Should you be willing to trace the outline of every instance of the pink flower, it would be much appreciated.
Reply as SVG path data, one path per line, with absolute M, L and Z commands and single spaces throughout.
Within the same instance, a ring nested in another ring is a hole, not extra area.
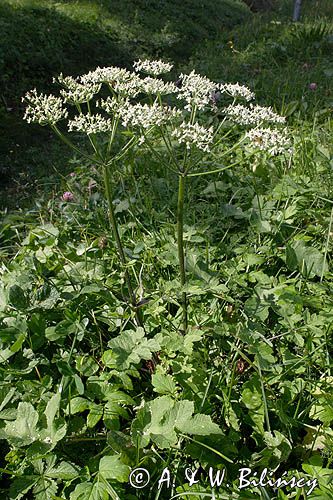
M 66 191 L 68 192 L 64 192 L 61 198 L 62 198 L 63 201 L 70 202 L 74 200 L 74 196 L 73 193 Z
M 72 172 L 68 175 L 71 177 L 75 177 L 76 176 L 75 172 Z
M 316 90 L 318 86 L 317 83 L 313 82 L 314 83 L 310 83 L 308 87 L 310 90 L 314 91 Z

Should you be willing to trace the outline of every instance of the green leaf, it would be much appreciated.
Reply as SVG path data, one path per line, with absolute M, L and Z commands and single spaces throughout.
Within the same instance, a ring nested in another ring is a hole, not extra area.
M 51 467 L 51 468 L 47 470 L 47 477 L 64 480 L 64 481 L 68 481 L 72 480 L 78 476 L 79 474 L 79 469 L 68 462 L 63 461 L 61 462 L 57 466 Z
M 18 447 L 22 446 L 26 446 L 32 443 L 38 439 L 39 435 L 36 427 L 38 422 L 38 413 L 30 403 L 24 402 L 20 402 L 18 406 L 16 418 L 13 422 L 6 422 L 5 428 L 0 430 L 0 438 L 5 439 L 11 444 Z
M 97 480 L 95 483 L 88 482 L 80 483 L 70 495 L 70 500 L 109 500 L 109 496 L 106 485 L 102 482 Z
M 313 247 L 306 246 L 305 242 L 301 240 L 298 240 L 291 245 L 289 243 L 286 248 L 286 265 L 293 271 L 297 269 L 305 276 L 311 278 L 315 276 L 321 277 L 322 273 L 325 275 L 328 271 L 328 266 L 323 254 Z
M 26 498 L 26 494 L 34 485 L 38 481 L 38 476 L 22 476 L 20 477 L 16 477 L 11 483 L 9 492 L 9 496 L 11 500 L 19 500 L 22 498 Z
M 212 421 L 210 416 L 202 414 L 195 414 L 191 419 L 187 421 L 182 429 L 178 427 L 179 430 L 185 434 L 189 434 L 206 436 L 212 434 L 218 435 L 222 433 L 222 432 L 218 425 L 213 422 Z
M 259 377 L 255 373 L 250 380 L 244 383 L 243 387 L 242 396 L 242 400 L 244 404 L 249 411 L 249 415 L 254 425 L 254 427 L 260 434 L 264 434 L 264 406 L 262 398 L 261 386 Z
M 52 500 L 57 491 L 58 488 L 56 482 L 52 479 L 51 479 L 44 477 L 40 477 L 36 483 L 35 484 L 33 489 L 34 499 L 39 500 Z
M 111 480 L 115 480 L 121 482 L 127 482 L 130 470 L 130 467 L 122 463 L 120 459 L 120 455 L 114 455 L 110 456 L 105 456 L 100 460 L 99 467 L 99 472 L 103 477 L 105 479 Z
M 28 301 L 23 290 L 20 286 L 16 285 L 14 285 L 10 287 L 9 292 L 9 301 L 12 306 L 19 310 L 25 310 L 28 306 Z
M 154 391 L 160 394 L 174 394 L 177 390 L 176 384 L 172 376 L 170 375 L 166 375 L 158 373 L 152 375 L 152 382 L 154 389 Z
M 59 410 L 60 406 L 61 397 L 60 393 L 55 393 L 48 402 L 44 413 L 46 417 L 47 423 L 47 429 L 44 429 L 40 434 L 42 442 L 49 444 L 52 449 L 66 434 L 67 426 L 63 418 L 55 418 Z
M 154 339 L 147 339 L 145 336 L 145 331 L 141 327 L 134 331 L 126 331 L 114 339 L 109 341 L 108 345 L 112 350 L 114 355 L 112 366 L 116 367 L 120 370 L 126 370 L 133 364 L 138 364 L 142 359 L 147 360 L 151 359 L 152 353 L 160 350 L 160 344 Z M 108 361 L 107 350 L 103 357 L 103 362 L 108 365 Z

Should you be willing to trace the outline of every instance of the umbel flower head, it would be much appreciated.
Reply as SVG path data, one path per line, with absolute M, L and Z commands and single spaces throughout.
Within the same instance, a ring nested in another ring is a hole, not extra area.
M 152 105 L 139 103 L 131 104 L 129 100 L 118 101 L 110 97 L 105 100 L 101 100 L 100 106 L 109 113 L 116 113 L 120 116 L 123 127 L 138 127 L 146 129 L 156 126 L 160 126 L 181 115 L 181 111 L 175 108 L 172 108 L 168 106 L 161 106 L 158 102 L 154 102 Z
M 219 84 L 218 83 L 217 88 L 221 93 L 225 93 L 229 95 L 234 98 L 240 98 L 246 99 L 244 100 L 249 101 L 255 98 L 255 94 L 247 87 L 239 84 L 240 83 L 231 84 L 233 83 L 225 83 L 223 84 Z
M 207 152 L 209 151 L 209 146 L 213 140 L 213 126 L 208 129 L 202 126 L 197 123 L 191 124 L 187 122 L 182 122 L 178 128 L 174 129 L 171 135 L 181 144 L 185 144 L 187 149 L 191 149 L 191 145 L 192 146 Z
M 68 129 L 70 132 L 74 131 L 87 133 L 85 134 L 89 135 L 94 134 L 111 131 L 112 129 L 112 120 L 104 118 L 99 114 L 91 115 L 87 115 L 81 114 L 76 116 L 68 122 Z
M 292 154 L 291 142 L 285 131 L 276 129 L 272 129 L 268 127 L 269 128 L 255 128 L 248 131 L 245 135 L 246 138 L 249 139 L 251 148 L 257 149 L 268 152 L 272 156 L 285 153 L 286 154 Z
M 61 74 L 57 77 L 53 81 L 61 84 L 64 88 L 60 90 L 60 94 L 61 94 L 65 101 L 71 104 L 81 104 L 89 101 L 100 91 L 101 85 L 100 83 L 94 83 L 88 82 L 84 84 L 70 76 L 65 77 Z
M 216 90 L 216 84 L 207 78 L 198 74 L 193 70 L 189 75 L 181 74 L 179 78 L 181 86 L 178 92 L 177 98 L 184 100 L 187 104 L 183 107 L 190 112 L 193 106 L 200 110 L 205 108 L 210 102 L 211 95 Z
M 173 65 L 169 63 L 164 62 L 161 60 L 138 60 L 133 63 L 133 66 L 138 73 L 140 71 L 152 75 L 156 76 L 171 71 Z
M 285 117 L 283 117 L 274 112 L 271 107 L 264 107 L 257 105 L 250 104 L 248 107 L 238 104 L 236 105 L 231 105 L 223 110 L 226 115 L 230 117 L 231 120 L 240 125 L 247 125 L 256 126 L 262 123 L 267 122 L 280 124 L 285 122 Z
M 38 94 L 36 88 L 25 94 L 25 97 L 21 100 L 27 103 L 27 106 L 25 110 L 24 119 L 29 123 L 37 123 L 43 126 L 48 124 L 53 125 L 62 119 L 66 118 L 68 114 L 67 110 L 63 106 L 64 104 L 62 98 L 51 95 Z

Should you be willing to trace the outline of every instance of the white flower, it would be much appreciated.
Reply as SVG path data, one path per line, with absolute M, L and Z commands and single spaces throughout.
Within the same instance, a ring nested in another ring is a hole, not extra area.
M 145 72 L 149 74 L 157 76 L 157 75 L 168 72 L 172 69 L 173 65 L 169 63 L 164 62 L 161 60 L 139 60 L 135 62 L 134 62 L 133 66 L 135 70 L 139 72 L 140 71 Z
M 125 109 L 129 106 L 131 106 L 130 101 L 128 98 L 122 98 L 118 99 L 115 97 L 107 97 L 105 100 L 101 98 L 101 101 L 97 101 L 96 104 L 99 108 L 100 107 L 105 110 L 108 114 L 112 114 L 118 112 L 120 108 L 124 107 Z
M 34 89 L 24 95 L 26 96 L 21 100 L 28 103 L 25 111 L 24 118 L 28 123 L 38 123 L 41 125 L 45 125 L 49 124 L 53 125 L 62 119 L 68 117 L 68 112 L 63 106 L 63 102 L 62 98 L 51 95 L 37 94 L 37 90 Z
M 273 111 L 271 107 L 264 107 L 257 105 L 253 105 L 251 104 L 247 107 L 242 105 L 236 104 L 238 105 L 231 105 L 224 109 L 224 111 L 232 120 L 241 125 L 258 125 L 264 122 L 279 123 L 284 123 L 286 118 L 277 114 Z
M 135 97 L 142 91 L 141 79 L 134 73 L 122 68 L 114 67 L 106 67 L 102 68 L 98 67 L 97 69 L 82 76 L 80 78 L 81 83 L 85 85 L 93 83 L 106 83 L 112 88 L 114 92 L 123 96 Z
M 218 84 L 217 87 L 221 92 L 222 93 L 226 93 L 232 97 L 236 98 L 239 97 L 243 98 L 247 101 L 249 101 L 255 98 L 255 95 L 248 87 L 241 85 L 238 82 L 234 84 L 230 83 L 222 84 Z
M 130 79 L 132 74 L 131 72 L 123 68 L 116 67 L 110 66 L 112 67 L 102 67 L 104 68 L 97 67 L 95 70 L 81 76 L 80 79 L 81 83 L 85 84 L 86 83 L 105 83 L 120 82 L 124 82 Z
M 141 80 L 142 89 L 145 93 L 150 94 L 168 94 L 178 92 L 178 88 L 176 86 L 173 82 L 165 82 L 160 79 L 149 77 L 147 77 Z
M 207 78 L 198 74 L 197 75 L 194 70 L 189 75 L 183 74 L 180 75 L 181 86 L 178 92 L 177 98 L 186 100 L 185 110 L 186 108 L 189 112 L 193 106 L 196 106 L 199 110 L 202 109 L 209 104 L 211 95 L 216 89 L 216 84 Z
M 204 151 L 209 151 L 209 145 L 213 140 L 213 126 L 208 129 L 198 124 L 199 123 L 191 124 L 186 122 L 182 122 L 180 126 L 173 131 L 171 135 L 181 144 L 185 144 L 187 149 L 190 149 L 192 145 Z
M 91 115 L 82 115 L 75 116 L 74 119 L 68 122 L 68 129 L 70 132 L 74 131 L 83 132 L 87 134 L 87 135 L 111 131 L 112 127 L 112 119 L 106 119 L 99 114 Z
M 291 142 L 285 130 L 280 131 L 282 130 L 267 128 L 261 129 L 252 129 L 245 134 L 245 137 L 249 139 L 252 147 L 256 149 L 267 151 L 270 155 L 276 155 L 285 153 L 292 154 Z
M 127 102 L 119 106 L 117 111 L 121 117 L 123 127 L 141 127 L 145 129 L 164 124 L 180 115 L 181 114 L 180 110 L 166 106 L 162 107 L 157 102 L 152 105 L 138 103 L 136 104 L 130 104 Z
M 96 93 L 100 92 L 101 84 L 95 83 L 88 83 L 83 84 L 79 82 L 71 76 L 64 77 L 62 73 L 57 77 L 53 79 L 53 82 L 57 82 L 61 84 L 65 89 L 60 90 L 60 93 L 65 100 L 71 104 L 79 104 L 90 101 Z

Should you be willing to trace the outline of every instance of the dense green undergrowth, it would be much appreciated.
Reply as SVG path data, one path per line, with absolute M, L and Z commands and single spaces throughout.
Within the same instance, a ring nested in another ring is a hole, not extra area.
M 133 313 L 123 298 L 126 287 L 107 222 L 100 169 L 78 157 L 72 157 L 43 131 L 47 146 L 35 145 L 19 155 L 41 173 L 53 163 L 62 171 L 59 189 L 48 186 L 42 197 L 26 211 L 6 213 L 0 227 L 1 247 L 0 330 L 1 352 L 0 419 L 2 498 L 117 499 L 223 498 L 275 500 L 295 499 L 328 500 L 332 497 L 333 423 L 332 376 L 332 231 L 333 218 L 331 53 L 333 28 L 327 18 L 330 4 L 320 1 L 322 17 L 293 25 L 280 13 L 258 18 L 199 49 L 192 57 L 191 65 L 215 80 L 247 82 L 257 93 L 260 104 L 272 105 L 286 117 L 295 143 L 293 159 L 247 159 L 225 172 L 190 179 L 187 189 L 185 231 L 190 327 L 186 337 L 179 336 L 181 313 L 178 292 L 175 210 L 177 202 L 177 181 L 148 152 L 125 159 L 114 173 L 115 209 L 147 331 L 133 327 Z M 307 496 L 308 487 L 273 490 L 270 486 L 239 490 L 239 469 L 247 466 L 260 473 L 266 466 L 278 479 L 286 470 L 289 476 L 317 478 L 320 486 Z M 140 466 L 150 471 L 151 481 L 143 490 L 129 485 L 129 470 Z M 227 471 L 221 488 L 210 487 L 208 467 Z M 164 469 L 169 468 L 176 482 L 159 490 L 157 485 Z M 200 482 L 189 487 L 185 468 L 200 469 Z M 31 182 L 28 177 L 26 189 L 18 180 L 19 196 L 30 196 Z M 64 191 L 74 194 L 71 202 L 61 199 Z M 304 12 L 312 6 L 305 1 Z

